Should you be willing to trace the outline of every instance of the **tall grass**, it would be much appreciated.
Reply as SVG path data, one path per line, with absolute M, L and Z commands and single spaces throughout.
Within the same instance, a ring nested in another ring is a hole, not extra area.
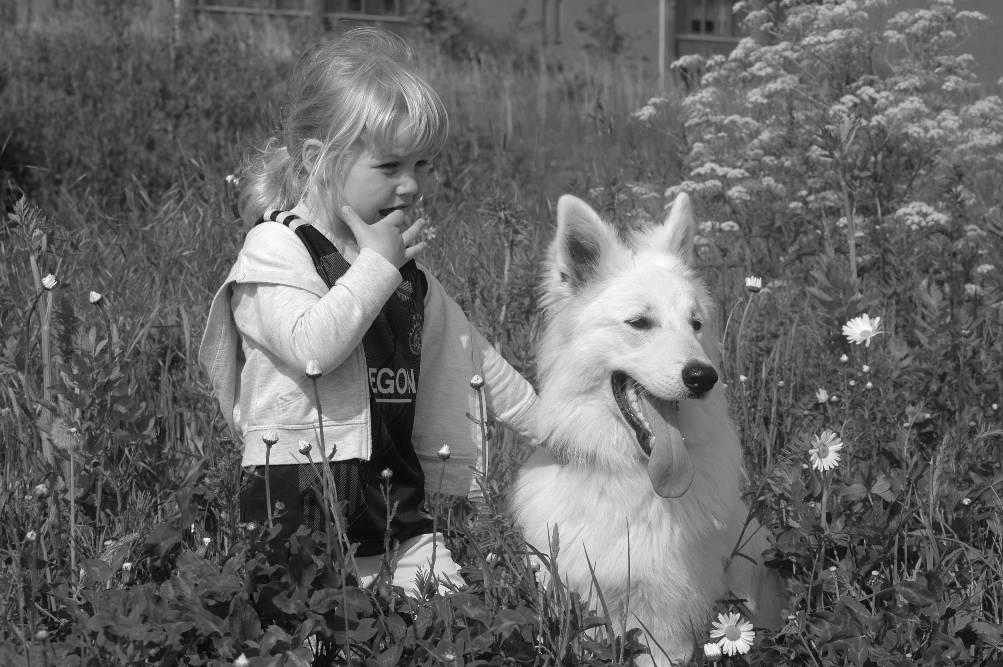
M 493 432 L 501 453 L 486 484 L 487 503 L 478 509 L 436 498 L 436 507 L 473 591 L 418 604 L 383 593 L 325 603 L 331 580 L 313 568 L 320 545 L 305 535 L 283 544 L 237 524 L 238 460 L 195 359 L 206 308 L 243 238 L 225 177 L 239 167 L 243 149 L 268 137 L 298 45 L 295 32 L 257 26 L 193 26 L 178 43 L 156 27 L 99 14 L 31 30 L 0 28 L 8 57 L 0 68 L 0 163 L 6 219 L 0 235 L 0 439 L 0 591 L 3 596 L 0 662 L 41 664 L 77 656 L 122 663 L 166 663 L 203 656 L 217 664 L 248 656 L 300 655 L 311 632 L 340 647 L 347 618 L 361 657 L 423 665 L 501 659 L 520 664 L 612 664 L 640 648 L 639 635 L 617 630 L 624 619 L 602 619 L 559 585 L 541 591 L 503 508 L 505 486 L 524 450 L 508 436 Z M 778 537 L 776 563 L 789 576 L 793 615 L 783 633 L 761 640 L 748 659 L 754 664 L 933 664 L 945 654 L 956 664 L 989 664 L 1000 657 L 1000 420 L 1003 335 L 995 273 L 971 295 L 933 276 L 952 274 L 934 240 L 892 239 L 932 272 L 927 281 L 898 261 L 887 274 L 863 273 L 863 287 L 909 294 L 910 300 L 871 298 L 890 331 L 918 330 L 925 347 L 907 335 L 869 349 L 847 346 L 838 327 L 859 305 L 843 282 L 845 258 L 828 244 L 805 245 L 790 257 L 778 251 L 782 221 L 767 244 L 709 224 L 700 232 L 702 269 L 721 307 L 725 374 L 758 501 Z M 553 231 L 552 203 L 565 191 L 578 194 L 626 227 L 661 217 L 665 189 L 688 176 L 687 158 L 697 138 L 687 135 L 679 97 L 663 99 L 658 124 L 632 118 L 654 85 L 636 65 L 583 58 L 557 67 L 534 52 L 497 52 L 459 61 L 418 40 L 422 66 L 449 106 L 453 135 L 437 166 L 442 186 L 426 207 L 439 234 L 426 259 L 476 324 L 531 379 L 538 267 Z M 806 443 L 823 428 L 835 428 L 852 451 L 838 478 L 805 473 Z M 53 385 L 44 387 L 40 348 L 50 341 Z M 61 281 L 50 293 L 31 278 L 33 264 Z M 742 284 L 749 273 L 767 276 L 768 290 L 750 294 Z M 999 206 L 975 223 L 998 237 Z M 44 297 L 54 303 L 48 335 L 36 306 Z M 719 215 L 722 200 L 708 199 L 700 213 Z M 42 442 L 55 443 L 51 462 L 43 455 Z M 821 403 L 817 388 L 839 398 Z

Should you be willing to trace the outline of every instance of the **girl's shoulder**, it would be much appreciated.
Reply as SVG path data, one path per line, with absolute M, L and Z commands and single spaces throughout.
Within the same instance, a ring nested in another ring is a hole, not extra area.
M 235 282 L 263 282 L 289 285 L 306 289 L 319 295 L 326 293 L 327 287 L 313 268 L 313 264 L 309 251 L 297 235 L 287 227 L 277 222 L 266 221 L 258 224 L 251 228 L 246 235 L 231 276 Z

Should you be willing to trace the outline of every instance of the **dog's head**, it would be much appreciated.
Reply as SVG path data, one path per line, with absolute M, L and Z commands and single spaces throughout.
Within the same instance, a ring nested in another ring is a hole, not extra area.
M 657 494 L 675 498 L 687 492 L 694 477 L 694 463 L 680 423 L 680 402 L 699 400 L 713 390 L 719 378 L 713 362 L 717 355 L 710 298 L 693 271 L 695 225 L 689 197 L 680 194 L 664 222 L 625 241 L 592 208 L 576 197 L 564 195 L 557 204 L 557 232 L 551 246 L 542 294 L 547 316 L 539 352 L 541 394 L 540 419 L 554 453 L 565 459 L 593 462 L 616 469 L 643 462 Z

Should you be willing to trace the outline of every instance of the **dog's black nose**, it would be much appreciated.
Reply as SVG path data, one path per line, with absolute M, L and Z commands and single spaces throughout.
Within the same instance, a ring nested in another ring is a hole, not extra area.
M 690 362 L 683 367 L 682 374 L 682 378 L 686 387 L 699 396 L 704 394 L 713 388 L 718 379 L 718 375 L 713 367 L 709 365 L 697 362 Z

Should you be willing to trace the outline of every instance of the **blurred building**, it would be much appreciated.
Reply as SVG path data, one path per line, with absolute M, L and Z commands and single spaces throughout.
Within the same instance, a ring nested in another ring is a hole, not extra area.
M 589 30 L 601 17 L 600 7 L 609 7 L 608 20 L 615 21 L 616 30 L 624 36 L 623 50 L 626 55 L 645 60 L 656 66 L 663 60 L 670 62 L 682 55 L 728 53 L 744 34 L 741 17 L 733 12 L 734 0 L 609 0 L 605 3 L 600 0 L 466 0 L 466 5 L 477 19 L 501 29 L 517 25 L 524 36 L 528 34 L 551 50 L 572 56 L 590 44 Z M 990 18 L 990 24 L 978 26 L 962 47 L 976 57 L 980 79 L 991 86 L 1003 76 L 1003 0 L 955 0 L 957 9 L 978 11 Z M 886 17 L 906 8 L 930 7 L 932 0 L 892 0 L 884 11 Z M 760 5 L 774 0 L 751 0 L 750 5 Z

